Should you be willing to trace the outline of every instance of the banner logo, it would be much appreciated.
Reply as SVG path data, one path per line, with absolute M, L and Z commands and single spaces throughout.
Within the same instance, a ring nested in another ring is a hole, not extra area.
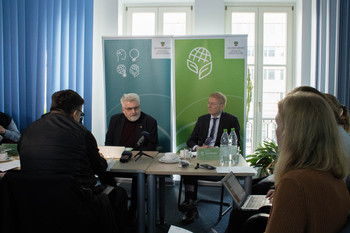
M 129 56 L 128 58 L 127 53 L 124 49 L 118 49 L 116 53 L 118 63 L 123 63 L 127 62 L 126 58 L 130 59 L 131 57 L 131 61 L 134 62 L 139 58 L 140 54 L 139 50 L 135 48 L 133 48 L 128 52 Z M 140 74 L 140 67 L 136 64 L 132 64 L 128 70 L 125 64 L 118 64 L 116 68 L 117 73 L 121 75 L 122 75 L 123 79 L 127 77 L 127 71 L 135 78 L 139 76 Z
M 200 80 L 207 76 L 211 73 L 212 69 L 212 64 L 210 51 L 203 47 L 197 47 L 192 50 L 189 55 L 187 61 L 187 65 L 188 69 L 197 74 L 199 74 L 199 80 Z

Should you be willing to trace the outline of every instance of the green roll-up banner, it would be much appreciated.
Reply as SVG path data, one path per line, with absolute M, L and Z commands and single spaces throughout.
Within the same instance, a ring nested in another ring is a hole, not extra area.
M 210 93 L 219 91 L 226 95 L 227 99 L 227 104 L 224 111 L 232 114 L 238 117 L 241 129 L 241 145 L 244 145 L 245 119 L 246 70 L 247 35 L 235 36 L 192 37 L 174 38 L 173 43 L 173 59 L 174 75 L 175 79 L 174 83 L 175 99 L 176 143 L 175 147 L 176 151 L 186 147 L 186 142 L 190 135 L 199 116 L 207 114 L 207 104 Z
M 156 119 L 158 124 L 158 135 L 160 150 L 164 152 L 171 150 L 170 107 L 171 100 L 170 99 L 171 93 L 170 89 L 171 71 L 171 37 L 134 38 L 118 37 L 112 38 L 104 37 L 103 41 L 105 72 L 106 110 L 106 119 L 108 127 L 111 116 L 121 112 L 120 98 L 125 93 L 135 93 L 139 94 L 141 101 L 141 110 Z

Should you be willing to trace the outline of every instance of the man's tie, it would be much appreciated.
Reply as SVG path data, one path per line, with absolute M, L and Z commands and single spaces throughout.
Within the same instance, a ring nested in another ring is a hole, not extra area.
M 216 125 L 216 120 L 219 118 L 211 118 L 213 119 L 213 123 L 210 133 L 209 137 L 205 140 L 204 144 L 207 145 L 209 145 L 213 139 L 215 131 Z

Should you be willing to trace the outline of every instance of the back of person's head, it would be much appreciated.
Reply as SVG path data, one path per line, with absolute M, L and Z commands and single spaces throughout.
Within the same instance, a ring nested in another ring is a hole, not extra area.
M 275 170 L 276 184 L 284 174 L 290 170 L 308 168 L 321 171 L 329 171 L 337 178 L 344 178 L 347 173 L 347 159 L 340 144 L 341 142 L 339 133 L 333 112 L 327 101 L 320 96 L 309 92 L 296 92 L 293 94 L 289 94 L 282 100 L 278 104 L 278 112 L 283 126 L 282 139 L 279 156 Z
M 338 124 L 343 126 L 345 130 L 345 131 L 349 133 L 349 112 L 347 107 L 341 104 L 340 103 L 338 99 L 333 95 L 326 93 L 328 94 L 324 94 L 334 113 Z
M 297 92 L 307 92 L 316 94 L 322 97 L 323 98 L 325 98 L 324 94 L 315 88 L 310 86 L 301 86 L 297 87 L 290 91 L 287 95 L 291 95 Z
M 216 99 L 220 101 L 220 103 L 226 105 L 227 99 L 225 95 L 223 93 L 219 92 L 213 92 L 215 93 L 211 93 L 209 97 L 215 98 Z
M 124 107 L 124 103 L 125 101 L 130 102 L 138 102 L 136 103 L 140 104 L 140 98 L 138 94 L 134 93 L 126 93 L 128 94 L 123 94 L 123 95 L 120 100 L 122 107 Z
M 84 104 L 84 99 L 76 92 L 72 90 L 62 90 L 55 92 L 52 96 L 52 101 L 50 111 L 56 110 L 58 111 L 62 111 L 69 115 L 70 114 L 75 110 L 80 107 Z

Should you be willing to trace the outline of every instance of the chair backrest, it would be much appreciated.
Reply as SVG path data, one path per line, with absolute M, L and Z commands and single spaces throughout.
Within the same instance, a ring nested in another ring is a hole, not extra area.
M 94 211 L 94 196 L 92 192 L 84 191 L 79 183 L 72 177 L 68 175 L 56 174 L 39 174 L 15 172 L 8 172 L 1 181 L 0 194 L 0 232 L 7 232 L 94 232 L 101 232 L 97 223 Z
M 350 231 L 350 214 L 347 219 L 347 221 L 345 225 L 341 231 L 338 233 L 349 233 Z

